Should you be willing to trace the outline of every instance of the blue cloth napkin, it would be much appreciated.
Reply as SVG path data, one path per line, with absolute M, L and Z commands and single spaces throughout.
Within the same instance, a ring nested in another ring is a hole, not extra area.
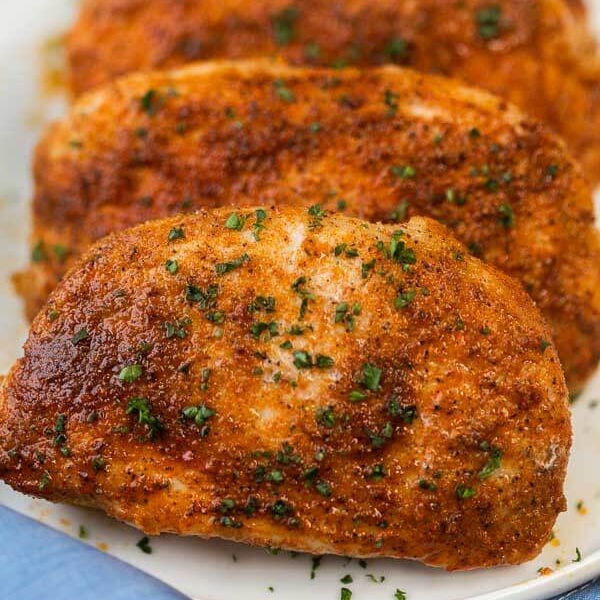
M 144 600 L 185 600 L 183 596 L 153 578 L 110 556 L 10 510 L 0 507 L 0 600 L 130 600 L 140 598 Z M 580 590 L 561 596 L 559 600 L 600 600 L 600 580 L 593 584 L 589 584 Z

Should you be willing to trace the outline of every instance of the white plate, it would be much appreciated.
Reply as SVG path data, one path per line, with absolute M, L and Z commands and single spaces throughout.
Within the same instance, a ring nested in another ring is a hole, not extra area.
M 525 600 L 546 598 L 570 589 L 600 574 L 600 480 L 598 468 L 600 461 L 600 405 L 594 409 L 593 400 L 600 400 L 600 372 L 574 407 L 575 442 L 567 487 L 569 510 L 559 518 L 555 530 L 556 538 L 535 561 L 519 567 L 450 574 L 405 561 L 371 560 L 364 571 L 355 560 L 348 564 L 342 559 L 326 556 L 314 579 L 310 580 L 311 558 L 306 556 L 291 557 L 286 552 L 274 557 L 263 550 L 228 543 L 166 536 L 152 540 L 153 554 L 145 555 L 135 545 L 142 535 L 132 529 L 94 512 L 46 503 L 17 494 L 0 484 L 0 502 L 75 537 L 82 523 L 91 534 L 88 542 L 144 570 L 194 598 L 204 600 L 263 600 L 267 598 L 290 600 L 330 600 L 340 597 L 340 578 L 349 572 L 355 580 L 350 586 L 356 600 L 390 600 L 397 588 L 406 591 L 409 600 L 455 600 L 467 598 L 481 600 Z M 4 0 L 0 5 L 0 222 L 0 372 L 5 372 L 19 353 L 27 331 L 19 303 L 11 288 L 9 275 L 27 262 L 28 205 L 31 187 L 29 169 L 31 150 L 44 120 L 62 109 L 60 102 L 50 102 L 38 89 L 40 47 L 51 37 L 65 30 L 70 22 L 76 5 L 75 0 Z M 386 577 L 382 584 L 371 583 L 366 574 Z M 600 0 L 594 0 L 596 19 L 600 32 Z M 541 566 L 554 569 L 552 575 L 538 576 Z M 575 564 L 576 548 L 580 549 L 583 559 Z M 577 510 L 578 502 L 583 502 L 583 509 Z

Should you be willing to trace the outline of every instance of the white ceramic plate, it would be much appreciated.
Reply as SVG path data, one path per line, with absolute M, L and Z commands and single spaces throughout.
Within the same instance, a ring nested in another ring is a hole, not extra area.
M 535 561 L 519 567 L 450 574 L 405 561 L 373 560 L 363 570 L 356 561 L 325 557 L 314 579 L 310 578 L 311 558 L 303 555 L 293 558 L 287 553 L 274 556 L 264 551 L 230 543 L 165 536 L 151 540 L 153 555 L 144 554 L 135 546 L 141 533 L 93 512 L 51 504 L 23 496 L 0 484 L 0 502 L 75 537 L 83 524 L 90 534 L 87 542 L 144 570 L 197 600 L 263 600 L 267 598 L 290 600 L 329 600 L 340 597 L 340 578 L 349 573 L 355 580 L 350 586 L 356 600 L 391 600 L 396 589 L 404 590 L 409 600 L 509 600 L 543 599 L 570 589 L 600 574 L 600 402 L 600 377 L 600 372 L 574 407 L 575 442 L 567 487 L 569 510 L 559 518 L 555 530 L 556 538 Z M 26 325 L 9 280 L 11 273 L 26 264 L 31 150 L 43 123 L 63 109 L 62 102 L 39 92 L 40 49 L 49 39 L 67 29 L 76 7 L 76 0 L 5 0 L 0 3 L 0 189 L 0 373 L 4 373 L 18 356 L 26 334 Z M 600 32 L 600 0 L 592 0 L 596 23 Z M 386 577 L 383 583 L 372 583 L 367 574 Z M 552 574 L 541 576 L 537 570 L 543 567 L 553 568 Z M 574 562 L 577 548 L 581 551 L 582 561 Z

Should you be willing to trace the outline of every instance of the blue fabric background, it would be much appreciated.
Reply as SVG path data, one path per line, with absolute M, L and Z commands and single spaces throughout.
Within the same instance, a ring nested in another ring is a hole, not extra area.
M 0 600 L 185 600 L 183 596 L 158 581 L 134 568 L 95 549 L 0 506 Z M 600 600 L 600 580 L 575 592 L 560 597 L 566 600 Z

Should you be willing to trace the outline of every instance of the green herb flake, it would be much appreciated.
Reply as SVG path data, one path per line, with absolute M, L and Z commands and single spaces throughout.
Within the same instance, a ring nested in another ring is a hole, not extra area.
M 178 261 L 173 259 L 168 259 L 165 264 L 165 268 L 167 272 L 173 275 L 177 274 L 179 267 Z
M 458 499 L 463 500 L 470 499 L 476 495 L 476 490 L 472 488 L 462 485 L 456 485 L 455 492 Z
M 397 177 L 405 180 L 414 178 L 416 175 L 416 169 L 409 165 L 397 166 L 399 165 L 393 165 L 390 170 L 393 175 Z
M 180 227 L 175 227 L 170 230 L 170 231 L 168 235 L 168 241 L 170 242 L 185 238 L 184 228 Z
M 132 383 L 141 377 L 143 370 L 141 365 L 136 364 L 126 366 L 122 369 L 119 375 L 119 380 L 120 380 L 126 383 Z
M 408 290 L 408 291 L 400 293 L 398 297 L 396 298 L 395 303 L 396 308 L 400 309 L 404 309 L 410 304 L 411 304 L 414 299 L 416 295 L 416 290 Z
M 150 545 L 150 541 L 148 537 L 145 536 L 136 543 L 136 545 L 143 553 L 148 554 L 152 554 L 153 551 Z
M 367 363 L 363 365 L 363 377 L 361 381 L 362 385 L 369 390 L 373 391 L 377 391 L 380 386 L 380 381 L 382 373 L 382 370 L 371 364 Z
M 127 407 L 126 412 L 127 415 L 133 414 L 137 414 L 139 424 L 147 425 L 148 431 L 148 437 L 151 441 L 161 432 L 164 430 L 164 425 L 161 420 L 152 414 L 150 405 L 148 399 L 140 397 L 135 397 L 130 400 Z
M 478 35 L 485 40 L 489 40 L 499 37 L 502 14 L 502 9 L 500 5 L 489 5 L 491 6 L 484 7 L 477 11 L 475 15 L 475 19 Z
M 498 222 L 502 224 L 505 229 L 509 229 L 515 227 L 516 220 L 512 206 L 508 203 L 504 203 L 498 207 Z
M 75 334 L 71 339 L 72 344 L 76 346 L 77 345 L 90 337 L 88 332 L 86 328 L 82 328 L 76 333 Z
M 341 588 L 340 599 L 341 600 L 351 600 L 353 595 L 351 590 L 347 588 L 343 587 L 345 588 Z
M 332 407 L 322 407 L 317 409 L 315 417 L 317 424 L 318 424 L 327 428 L 331 428 L 335 426 L 337 420 L 334 411 Z
M 394 599 L 397 600 L 407 600 L 407 596 L 405 592 L 397 588 L 394 594 Z
M 248 262 L 249 262 L 250 258 L 248 254 L 243 254 L 242 256 L 232 261 L 221 263 L 215 264 L 215 270 L 218 276 L 222 276 L 235 270 L 243 265 Z
M 386 45 L 385 49 L 385 53 L 392 61 L 396 61 L 407 58 L 408 53 L 408 43 L 404 38 L 397 37 L 390 40 Z
M 79 525 L 79 530 L 78 537 L 81 539 L 88 539 L 89 537 L 89 533 L 87 529 L 84 525 Z
M 281 101 L 288 103 L 293 103 L 297 100 L 292 90 L 287 87 L 285 81 L 281 79 L 278 79 L 273 82 L 274 89 L 276 94 Z
M 246 219 L 244 216 L 241 216 L 234 212 L 230 214 L 225 223 L 225 227 L 231 230 L 240 231 L 243 229 Z
M 275 42 L 278 46 L 286 46 L 293 42 L 296 38 L 295 26 L 300 14 L 299 10 L 293 6 L 288 6 L 278 13 L 272 18 L 273 34 Z
M 92 467 L 95 472 L 97 472 L 104 471 L 106 467 L 106 461 L 102 456 L 98 455 L 99 456 L 95 456 L 92 460 Z
M 478 474 L 479 480 L 484 480 L 488 478 L 497 470 L 501 467 L 502 451 L 497 447 L 491 446 L 485 442 L 481 444 L 481 449 L 489 453 L 488 460 L 484 466 Z
M 384 102 L 387 107 L 387 116 L 392 117 L 396 115 L 398 108 L 398 101 L 400 96 L 396 93 L 389 89 L 386 89 L 384 95 Z
M 351 575 L 349 574 L 348 574 L 343 577 L 340 580 L 341 583 L 347 585 L 353 583 L 353 579 Z

